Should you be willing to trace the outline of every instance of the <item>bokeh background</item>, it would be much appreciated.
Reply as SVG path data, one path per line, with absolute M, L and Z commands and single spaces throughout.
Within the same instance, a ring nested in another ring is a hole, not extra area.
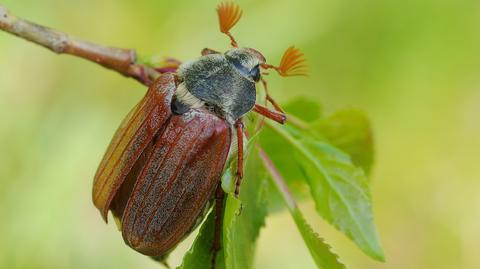
M 341 0 L 269 1 L 241 0 L 245 15 L 233 32 L 241 44 L 257 48 L 273 62 L 278 62 L 284 49 L 291 44 L 301 47 L 308 57 L 311 73 L 309 78 L 280 79 L 271 75 L 270 82 L 273 94 L 282 103 L 296 96 L 306 96 L 322 103 L 327 113 L 347 106 L 364 109 L 372 119 L 376 145 L 376 161 L 372 176 L 372 190 L 375 218 L 387 258 L 384 264 L 373 261 L 359 251 L 354 244 L 319 218 L 308 201 L 301 206 L 317 232 L 327 240 L 349 268 L 480 268 L 479 242 L 480 238 L 480 0 Z M 121 119 L 146 90 L 139 84 L 88 62 L 69 56 L 60 56 L 7 34 L 0 32 L 0 268 L 159 268 L 158 264 L 126 247 L 113 223 L 105 225 L 90 200 L 92 178 L 108 142 Z M 18 15 L 88 40 L 115 46 L 136 48 L 141 55 L 175 56 L 182 60 L 195 58 L 204 46 L 224 50 L 228 48 L 227 39 L 219 33 L 214 9 L 218 1 L 128 1 L 2 0 L 2 4 Z M 256 268 L 314 268 L 314 264 L 288 213 L 280 213 L 269 218 L 260 238 L 256 260 Z M 172 256 L 171 263 L 176 266 L 189 245 L 187 240 Z

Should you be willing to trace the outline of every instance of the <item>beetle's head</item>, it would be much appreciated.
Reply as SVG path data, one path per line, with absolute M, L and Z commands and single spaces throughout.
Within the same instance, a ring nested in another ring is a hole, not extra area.
M 266 61 L 264 56 L 261 53 L 254 49 L 250 48 L 235 48 L 228 50 L 225 54 L 226 59 L 230 62 L 239 73 L 246 78 L 254 82 L 258 82 L 261 78 L 261 74 L 260 67 L 267 62 Z
M 269 69 L 273 69 L 279 73 L 282 77 L 293 76 L 307 76 L 307 71 L 304 55 L 299 50 L 292 46 L 287 49 L 282 57 L 280 65 L 276 66 L 267 63 L 263 55 L 255 49 L 247 48 L 238 48 L 237 42 L 230 32 L 231 28 L 238 22 L 242 15 L 242 11 L 236 3 L 232 2 L 224 2 L 218 5 L 217 10 L 219 21 L 220 31 L 228 36 L 231 40 L 231 44 L 234 48 L 226 52 L 225 56 L 243 76 L 252 81 L 257 82 L 261 79 L 261 67 L 265 70 Z

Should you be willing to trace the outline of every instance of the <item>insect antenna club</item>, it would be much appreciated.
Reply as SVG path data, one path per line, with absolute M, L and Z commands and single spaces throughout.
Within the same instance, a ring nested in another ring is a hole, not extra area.
M 94 179 L 92 199 L 106 222 L 108 211 L 112 212 L 125 241 L 133 249 L 145 255 L 162 259 L 184 238 L 194 229 L 211 205 L 210 201 L 215 200 L 215 212 L 222 214 L 224 194 L 220 182 L 229 154 L 235 151 L 237 160 L 234 196 L 238 196 L 243 175 L 244 140 L 245 136 L 243 118 L 250 110 L 284 125 L 287 116 L 266 91 L 265 70 L 273 69 L 284 77 L 306 75 L 305 60 L 301 52 L 293 46 L 287 49 L 278 66 L 269 64 L 261 53 L 253 48 L 240 47 L 229 30 L 241 19 L 242 11 L 236 3 L 220 3 L 217 10 L 221 32 L 229 37 L 232 48 L 224 53 L 209 49 L 203 49 L 201 57 L 192 61 L 182 63 L 172 60 L 167 65 L 156 69 L 163 74 L 151 83 L 146 76 L 144 82 L 150 86 L 146 94 L 125 118 L 116 132 L 99 166 Z M 256 102 L 256 85 L 259 81 L 265 86 L 266 100 L 272 104 L 274 111 Z M 213 250 L 217 251 L 220 247 L 220 232 L 221 218 L 217 216 Z

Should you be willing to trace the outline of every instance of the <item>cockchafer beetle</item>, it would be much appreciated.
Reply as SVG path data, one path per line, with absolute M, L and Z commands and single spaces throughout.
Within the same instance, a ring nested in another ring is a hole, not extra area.
M 219 184 L 231 148 L 236 144 L 237 150 L 237 161 L 235 194 L 238 195 L 243 172 L 243 143 L 244 135 L 242 119 L 246 113 L 252 111 L 283 124 L 287 118 L 278 105 L 267 93 L 266 98 L 274 106 L 275 112 L 256 103 L 256 83 L 261 81 L 266 87 L 266 83 L 262 76 L 262 69 L 274 69 L 282 76 L 305 75 L 304 55 L 293 47 L 288 48 L 278 66 L 267 64 L 264 56 L 253 48 L 239 48 L 230 30 L 240 19 L 242 12 L 237 3 L 220 3 L 217 10 L 221 32 L 229 37 L 233 48 L 222 54 L 210 49 L 203 49 L 201 58 L 181 64 L 175 61 L 166 67 L 156 69 L 165 73 L 152 83 L 145 96 L 126 117 L 116 132 L 95 175 L 93 189 L 93 201 L 106 222 L 109 209 L 119 224 L 125 242 L 136 251 L 152 257 L 163 256 L 173 249 L 195 226 L 213 196 L 217 197 L 216 212 L 220 212 L 223 205 L 223 192 Z M 219 248 L 218 234 L 216 234 L 214 250 Z M 221 223 L 217 215 L 217 225 Z

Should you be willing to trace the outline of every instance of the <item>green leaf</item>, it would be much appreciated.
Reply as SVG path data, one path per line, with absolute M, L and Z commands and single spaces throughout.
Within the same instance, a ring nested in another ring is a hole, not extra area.
M 270 175 L 271 182 L 279 194 L 287 208 L 290 212 L 316 264 L 318 268 L 331 269 L 345 268 L 345 266 L 338 261 L 338 256 L 331 251 L 331 247 L 320 238 L 307 223 L 304 218 L 296 203 L 292 198 L 291 192 L 285 186 L 285 180 L 279 172 L 277 167 L 273 164 L 269 156 L 264 152 L 260 152 L 260 157 L 265 168 Z
M 304 178 L 303 172 L 299 163 L 292 159 L 292 152 L 295 152 L 293 147 L 290 143 L 285 143 L 284 139 L 273 130 L 269 128 L 264 128 L 260 134 L 260 143 L 263 149 L 267 152 L 269 156 L 276 165 L 282 174 L 289 189 L 297 201 L 299 201 L 309 197 L 309 190 Z M 268 204 L 270 212 L 275 212 L 285 209 L 281 198 L 277 190 L 271 186 L 269 189 L 272 189 L 269 193 Z
M 284 108 L 288 115 L 293 115 L 298 118 L 306 122 L 311 122 L 319 119 L 322 115 L 322 108 L 318 102 L 312 100 L 305 97 L 300 97 L 288 103 Z
M 342 269 L 347 268 L 338 260 L 338 256 L 331 251 L 331 247 L 321 238 L 315 233 L 311 227 L 305 220 L 303 216 L 298 208 L 291 212 L 291 213 L 298 228 L 318 268 L 325 269 Z
M 326 138 L 331 144 L 345 152 L 351 156 L 353 163 L 363 168 L 367 174 L 370 172 L 373 161 L 374 150 L 373 147 L 373 137 L 370 123 L 366 115 L 362 111 L 351 109 L 350 109 L 337 112 L 326 118 L 320 119 L 312 124 L 312 129 L 317 133 Z
M 234 170 L 236 169 L 236 160 L 233 160 L 230 164 L 225 170 L 221 180 L 222 189 L 227 193 L 233 193 L 235 189 L 235 181 L 236 179 Z
M 309 197 L 309 190 L 304 178 L 301 168 L 298 162 L 292 161 L 291 153 L 295 150 L 290 144 L 284 142 L 283 138 L 279 136 L 272 130 L 268 128 L 263 128 L 260 137 L 260 143 L 263 149 L 267 152 L 282 174 L 287 185 L 296 200 L 299 201 Z M 318 102 L 308 99 L 304 97 L 300 97 L 290 102 L 284 106 L 288 119 L 307 126 L 311 121 L 319 120 L 322 114 L 322 108 Z M 281 197 L 275 187 L 271 186 L 269 193 L 269 212 L 276 212 L 284 209 Z
M 215 225 L 215 212 L 213 209 L 209 214 L 204 222 L 201 227 L 199 233 L 195 239 L 193 244 L 189 250 L 183 258 L 182 264 L 176 269 L 210 269 L 212 260 L 212 249 L 214 233 Z
M 225 264 L 227 269 L 247 269 L 252 267 L 256 243 L 260 228 L 264 225 L 265 218 L 267 214 L 267 184 L 265 172 L 258 157 L 257 150 L 253 149 L 247 161 L 245 168 L 245 175 L 241 187 L 239 200 L 232 195 L 228 195 L 225 208 L 223 228 L 223 236 Z
M 288 187 L 292 193 L 296 200 L 300 201 L 309 196 L 309 192 L 308 187 L 305 182 L 301 167 L 297 162 L 292 161 L 291 154 L 294 150 L 290 144 L 283 143 L 285 141 L 273 131 L 268 128 L 263 128 L 260 134 L 260 143 L 263 149 L 268 152 L 271 159 L 276 163 L 284 177 Z M 284 106 L 286 112 L 290 121 L 296 121 L 303 125 L 307 125 L 311 122 L 320 119 L 322 112 L 322 108 L 319 103 L 310 99 L 303 97 L 295 99 Z M 284 207 L 277 189 L 270 185 L 268 204 L 270 212 L 277 212 L 283 210 Z M 263 100 L 261 97 L 256 100 Z
M 309 187 L 319 214 L 354 241 L 365 253 L 375 259 L 383 261 L 384 256 L 374 224 L 367 178 L 362 169 L 358 168 L 353 164 L 348 155 L 325 142 L 316 141 L 307 135 L 291 127 L 268 124 L 268 126 L 274 130 L 293 146 L 296 158 L 303 168 Z

